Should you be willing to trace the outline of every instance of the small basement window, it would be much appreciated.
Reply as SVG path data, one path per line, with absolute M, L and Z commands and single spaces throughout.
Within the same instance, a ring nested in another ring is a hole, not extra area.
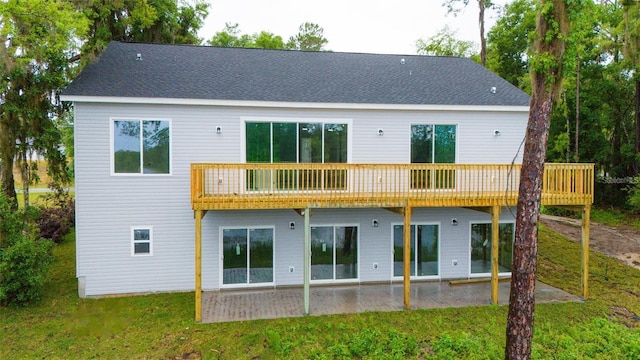
M 132 256 L 152 256 L 152 227 L 131 227 L 132 249 Z

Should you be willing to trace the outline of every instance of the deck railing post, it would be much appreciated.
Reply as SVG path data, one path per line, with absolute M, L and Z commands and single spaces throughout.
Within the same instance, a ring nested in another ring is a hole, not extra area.
M 492 231 L 491 266 L 492 270 L 491 273 L 492 295 L 492 304 L 498 304 L 499 277 L 499 221 L 501 209 L 500 206 L 496 206 L 494 205 L 491 210 L 492 220 Z
M 408 206 L 404 208 L 404 217 L 403 240 L 403 267 L 404 303 L 404 308 L 408 310 L 410 307 L 410 283 L 411 245 L 411 236 L 410 238 L 411 230 L 411 224 L 412 208 Z
M 582 296 L 583 300 L 587 300 L 589 296 L 588 279 L 589 281 L 589 257 L 590 217 L 590 213 L 591 205 L 585 205 L 583 209 L 582 215 L 581 234 L 582 256 Z
M 304 257 L 303 264 L 304 304 L 304 315 L 309 315 L 310 309 L 310 282 L 311 260 L 311 238 L 310 215 L 310 209 L 308 206 L 304 211 L 304 247 L 303 255 Z
M 195 210 L 195 322 L 202 322 L 202 272 L 201 268 L 202 262 L 202 225 L 201 225 L 203 214 L 203 210 Z

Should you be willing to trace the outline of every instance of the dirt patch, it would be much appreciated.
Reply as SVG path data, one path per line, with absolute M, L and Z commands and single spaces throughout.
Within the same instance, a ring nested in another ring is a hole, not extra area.
M 590 227 L 590 248 L 620 260 L 630 266 L 640 269 L 640 232 L 629 227 L 624 226 L 616 227 L 607 226 L 599 223 L 591 222 Z M 540 222 L 547 227 L 577 242 L 581 242 L 581 220 L 579 220 L 542 214 L 540 220 Z
M 615 318 L 626 326 L 630 328 L 640 327 L 640 316 L 637 315 L 629 310 L 625 307 L 615 306 L 611 306 L 611 319 Z

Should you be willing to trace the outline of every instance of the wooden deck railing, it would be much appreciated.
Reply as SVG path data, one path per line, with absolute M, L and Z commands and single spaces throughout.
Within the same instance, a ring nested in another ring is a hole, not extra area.
M 254 209 L 293 209 L 311 207 L 401 207 L 409 205 L 415 207 L 516 205 L 521 165 L 497 164 L 253 164 L 196 163 L 191 165 L 191 197 L 193 210 Z M 594 164 L 569 164 L 547 163 L 545 167 L 542 200 L 544 205 L 584 205 L 593 203 L 594 175 Z

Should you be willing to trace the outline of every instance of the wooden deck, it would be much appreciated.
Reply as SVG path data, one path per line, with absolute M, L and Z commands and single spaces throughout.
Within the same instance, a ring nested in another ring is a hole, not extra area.
M 202 219 L 208 210 L 275 209 L 295 209 L 304 216 L 303 287 L 303 314 L 310 314 L 311 231 L 310 214 L 312 208 L 385 208 L 404 216 L 403 245 L 403 296 L 405 309 L 411 309 L 410 252 L 410 226 L 413 209 L 419 207 L 470 207 L 492 214 L 491 293 L 492 303 L 498 304 L 499 294 L 498 274 L 499 222 L 501 206 L 514 206 L 517 201 L 520 171 L 520 165 L 502 164 L 247 164 L 216 164 L 198 163 L 191 165 L 191 198 L 195 221 L 195 297 L 196 321 L 202 321 Z M 589 220 L 594 188 L 594 164 L 565 164 L 547 163 L 545 167 L 542 189 L 542 204 L 549 206 L 566 206 L 582 212 L 582 285 L 583 299 L 588 299 L 588 278 Z
M 479 207 L 515 205 L 517 201 L 520 165 L 501 164 L 265 164 L 213 164 L 200 163 L 191 165 L 191 197 L 193 210 L 289 209 L 318 208 L 366 208 L 437 207 Z M 545 167 L 542 198 L 543 206 L 577 206 L 593 204 L 594 173 L 594 164 L 565 164 L 547 163 Z

